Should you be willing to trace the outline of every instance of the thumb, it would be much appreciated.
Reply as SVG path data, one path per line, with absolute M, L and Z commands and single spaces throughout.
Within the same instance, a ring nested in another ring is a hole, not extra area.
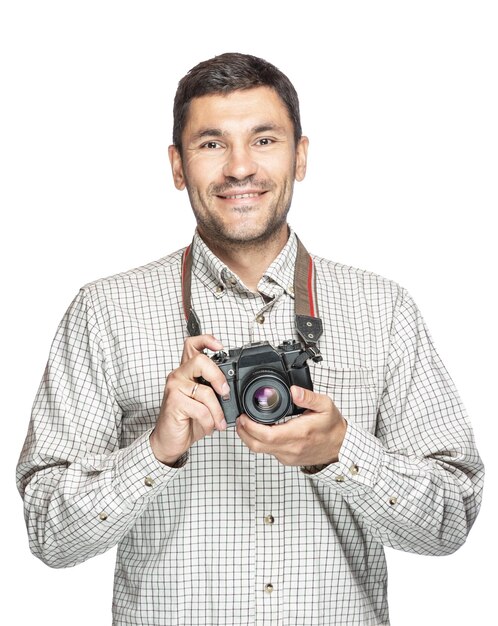
M 223 347 L 222 343 L 212 335 L 198 335 L 200 336 L 188 337 L 185 341 L 181 362 L 182 364 L 201 352 L 206 348 L 215 351 L 221 350 Z
M 297 406 L 317 412 L 322 411 L 326 408 L 324 404 L 329 402 L 328 397 L 321 394 L 314 393 L 313 391 L 295 385 L 291 387 L 291 392 L 293 401 Z

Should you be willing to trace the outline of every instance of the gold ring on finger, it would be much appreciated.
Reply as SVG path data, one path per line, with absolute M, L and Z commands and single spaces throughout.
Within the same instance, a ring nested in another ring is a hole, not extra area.
M 199 383 L 195 383 L 190 394 L 190 398 L 193 399 L 199 386 Z

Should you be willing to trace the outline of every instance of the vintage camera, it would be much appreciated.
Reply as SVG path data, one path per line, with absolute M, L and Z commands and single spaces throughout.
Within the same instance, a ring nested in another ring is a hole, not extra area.
M 267 342 L 252 343 L 241 348 L 230 350 L 228 354 L 222 351 L 215 353 L 212 359 L 224 373 L 230 388 L 229 400 L 225 400 L 217 394 L 227 422 L 228 426 L 234 425 L 237 417 L 244 412 L 255 421 L 265 424 L 272 424 L 285 416 L 301 413 L 306 409 L 296 406 L 292 401 L 290 386 L 294 384 L 312 390 L 313 386 L 305 352 L 298 341 L 287 340 L 275 348 Z

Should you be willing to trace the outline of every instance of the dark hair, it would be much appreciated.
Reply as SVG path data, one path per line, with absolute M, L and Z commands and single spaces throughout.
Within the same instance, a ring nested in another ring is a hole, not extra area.
M 227 94 L 237 90 L 243 90 L 261 86 L 266 86 L 274 89 L 281 99 L 286 107 L 294 127 L 294 134 L 296 145 L 302 134 L 298 95 L 290 80 L 276 67 L 263 59 L 250 55 L 238 53 L 224 53 L 211 59 L 201 62 L 193 68 L 180 80 L 174 100 L 173 114 L 174 118 L 173 131 L 173 143 L 181 150 L 181 136 L 186 123 L 190 102 L 194 98 L 212 94 Z

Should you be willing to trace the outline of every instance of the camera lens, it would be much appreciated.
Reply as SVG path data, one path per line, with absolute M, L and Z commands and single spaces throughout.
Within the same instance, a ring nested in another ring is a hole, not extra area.
M 255 391 L 253 398 L 254 403 L 257 408 L 262 411 L 271 411 L 275 409 L 278 405 L 281 399 L 278 390 L 271 386 L 262 386 Z
M 279 372 L 269 369 L 260 369 L 253 372 L 251 376 L 242 383 L 241 388 L 240 395 L 242 407 L 245 413 L 254 420 L 266 424 L 272 424 L 290 413 L 292 405 L 292 400 L 289 387 L 284 378 Z

